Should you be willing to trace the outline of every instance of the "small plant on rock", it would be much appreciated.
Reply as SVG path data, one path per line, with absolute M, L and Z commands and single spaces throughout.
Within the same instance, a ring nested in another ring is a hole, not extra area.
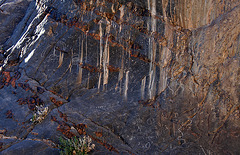
M 43 107 L 41 104 L 40 106 L 36 106 L 36 112 L 35 112 L 30 120 L 30 121 L 34 123 L 38 123 L 45 119 L 45 118 L 47 115 L 48 111 L 48 107 Z
M 61 136 L 59 140 L 60 142 L 59 146 L 60 150 L 60 154 L 63 155 L 87 155 L 87 153 L 94 149 L 95 145 L 96 144 L 91 144 L 92 140 L 89 136 L 84 136 L 79 138 L 75 136 L 70 139 L 66 139 L 62 137 Z

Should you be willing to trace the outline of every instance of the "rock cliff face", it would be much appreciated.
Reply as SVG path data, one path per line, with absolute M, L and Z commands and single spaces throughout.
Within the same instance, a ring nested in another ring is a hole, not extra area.
M 0 5 L 0 41 L 1 47 L 0 60 L 1 64 L 0 89 L 0 154 L 58 154 L 58 141 L 61 136 L 69 138 L 75 135 L 88 134 L 96 145 L 93 154 L 232 154 L 240 154 L 239 142 L 240 121 L 239 117 L 240 95 L 240 4 L 239 0 L 208 1 L 198 0 L 130 0 L 126 1 L 120 0 L 39 0 L 35 1 L 13 0 L 1 0 Z

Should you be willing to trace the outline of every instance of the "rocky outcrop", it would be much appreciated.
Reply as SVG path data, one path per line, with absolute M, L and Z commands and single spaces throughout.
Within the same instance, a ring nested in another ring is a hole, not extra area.
M 127 1 L 101 0 L 81 1 L 77 0 L 61 1 L 54 1 L 40 0 L 25 4 L 28 8 L 23 18 L 17 18 L 15 22 L 19 22 L 9 39 L 3 36 L 0 87 L 1 118 L 0 123 L 0 144 L 1 154 L 24 154 L 34 152 L 41 154 L 53 154 L 58 152 L 57 142 L 61 136 L 69 138 L 75 135 L 88 134 L 96 145 L 93 154 L 179 154 L 239 154 L 239 95 L 240 85 L 239 80 L 240 22 L 240 2 L 227 0 L 222 2 L 185 1 L 171 0 Z
M 0 39 L 0 44 L 2 44 L 8 40 L 11 36 L 13 32 L 19 22 L 20 22 L 26 13 L 27 15 L 26 11 L 30 2 L 30 0 L 4 0 L 0 2 L 0 26 L 1 24 L 0 31 L 0 35 L 1 33 Z M 23 29 L 25 25 L 20 25 L 22 26 L 18 28 L 20 29 L 16 29 L 16 31 L 21 31 L 22 27 Z M 18 33 L 16 32 L 14 32 L 14 33 Z

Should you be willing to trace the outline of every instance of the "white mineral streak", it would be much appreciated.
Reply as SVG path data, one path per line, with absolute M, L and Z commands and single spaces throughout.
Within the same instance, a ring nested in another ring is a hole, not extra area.
M 103 50 L 103 35 L 102 22 L 100 22 L 99 30 L 100 32 L 100 68 L 102 66 L 102 62 Z
M 145 94 L 146 80 L 146 75 L 142 80 L 141 85 L 141 98 L 143 101 Z
M 152 32 L 156 32 L 157 23 L 156 16 L 157 13 L 156 8 L 156 0 L 152 0 L 151 17 L 152 16 L 151 18 L 152 24 L 151 23 L 152 27 Z
M 129 82 L 129 71 L 127 71 L 126 74 L 125 84 L 124 91 L 124 98 L 127 99 L 128 86 Z
M 96 1 L 97 7 L 99 6 L 99 0 Z
M 99 67 L 99 54 L 97 52 L 97 67 Z M 96 51 L 98 51 L 99 50 L 97 45 Z
M 168 42 L 168 47 L 163 47 L 163 51 L 162 49 L 160 56 L 160 62 L 159 60 L 160 66 L 160 71 L 159 88 L 159 93 L 163 92 L 166 89 L 167 85 L 167 57 L 169 52 L 170 54 L 170 50 L 168 48 L 172 43 L 172 38 L 173 36 L 172 31 L 168 24 L 168 21 L 166 13 L 166 9 L 168 4 L 168 0 L 162 0 L 163 8 L 163 13 L 164 19 L 166 23 L 165 24 L 165 37 L 167 38 Z
M 34 54 L 35 50 L 36 49 L 32 50 L 32 52 L 25 58 L 24 62 L 27 63 Z
M 82 83 L 82 75 L 83 67 L 82 69 L 83 61 L 83 41 L 82 39 L 81 50 L 81 55 L 80 52 L 80 44 L 79 47 L 79 54 L 80 58 L 79 63 L 79 71 L 77 79 L 77 83 L 80 84 Z M 80 39 L 79 37 L 79 41 L 80 43 Z
M 147 27 L 148 32 L 150 29 L 150 20 L 148 18 Z M 148 8 L 149 12 L 151 9 L 151 5 L 149 4 L 151 4 L 150 1 L 151 0 L 147 0 L 148 2 Z
M 116 85 L 115 89 L 116 91 L 119 87 L 119 91 L 121 94 L 122 86 L 122 82 L 124 70 L 124 54 L 125 56 L 124 51 L 124 49 L 123 49 L 121 57 L 122 57 L 121 63 L 121 67 L 119 73 L 118 79 L 118 83 Z M 122 23 L 124 22 L 124 18 L 123 20 L 125 13 L 125 6 L 123 5 L 119 8 L 120 14 L 120 22 L 119 33 L 117 34 L 120 34 L 122 30 Z
M 123 18 L 125 13 L 124 9 L 125 11 L 125 6 L 123 5 L 119 8 L 120 12 L 120 31 L 119 32 L 123 31 L 122 30 L 122 26 Z
M 47 20 L 45 17 L 44 19 L 36 28 L 35 33 L 37 36 L 37 38 L 32 41 L 28 46 L 24 47 L 20 50 L 21 47 L 23 45 L 26 38 L 29 32 L 34 25 L 37 20 L 38 20 L 39 16 L 38 16 L 33 19 L 33 20 L 29 25 L 27 29 L 19 40 L 15 45 L 10 48 L 12 52 L 13 51 L 16 49 L 17 49 L 21 51 L 20 56 L 20 58 L 24 57 L 27 52 L 28 47 L 32 46 L 33 45 L 38 41 L 39 41 L 42 36 L 44 35 L 46 30 L 45 30 L 44 26 L 47 22 Z
M 103 33 L 102 24 L 101 20 L 99 24 L 100 38 L 100 49 L 99 53 L 100 51 L 99 57 L 100 55 L 99 62 L 99 66 L 101 70 L 102 68 L 102 64 L 103 50 Z M 100 71 L 99 75 L 98 86 L 98 92 L 100 90 L 101 84 L 102 73 Z
M 57 68 L 60 68 L 61 67 L 63 62 L 64 54 L 63 52 L 60 52 L 59 57 L 59 64 Z
M 100 91 L 101 83 L 102 73 L 99 73 L 99 77 L 98 86 L 98 93 Z
M 93 5 L 93 0 L 92 0 L 88 3 L 91 5 Z
M 120 82 L 123 78 L 124 64 L 124 50 L 122 50 L 122 54 L 121 67 L 119 74 L 118 82 L 119 80 Z
M 116 13 L 114 6 L 114 4 L 113 2 L 111 9 L 113 13 Z
M 109 48 L 108 39 L 108 35 L 107 38 L 104 50 L 103 59 L 103 67 L 104 75 L 103 80 L 104 78 L 103 82 L 103 86 L 104 85 L 108 84 L 109 68 L 108 70 L 109 62 Z M 106 26 L 106 33 L 108 34 L 110 33 L 111 25 L 109 21 L 107 28 Z
M 148 51 L 148 58 L 151 59 L 151 54 L 150 56 L 151 50 L 151 38 L 149 38 L 148 42 L 149 46 Z M 151 21 L 148 17 L 147 22 L 147 30 L 149 33 L 151 29 L 150 24 L 151 26 Z M 150 13 L 151 8 L 151 4 L 150 0 L 148 0 L 148 9 Z M 150 66 L 150 68 L 151 68 L 151 67 Z
M 156 44 L 154 40 L 154 38 L 149 38 L 150 46 L 150 51 L 149 55 L 151 60 L 150 64 L 149 73 L 149 81 L 148 90 L 150 99 L 153 99 L 155 97 L 156 91 L 156 78 L 155 80 L 156 74 L 156 66 L 154 62 L 155 62 L 156 54 Z M 151 26 L 152 33 L 155 33 L 157 28 L 157 21 L 155 17 L 156 15 L 156 0 L 152 0 L 151 7 Z
M 108 72 L 109 74 L 108 67 L 108 62 L 109 64 L 108 59 L 109 61 L 108 54 L 108 48 L 109 50 L 108 45 L 108 38 L 107 38 L 104 50 L 103 57 L 103 75 L 104 73 L 103 80 L 103 85 L 106 85 L 108 82 Z

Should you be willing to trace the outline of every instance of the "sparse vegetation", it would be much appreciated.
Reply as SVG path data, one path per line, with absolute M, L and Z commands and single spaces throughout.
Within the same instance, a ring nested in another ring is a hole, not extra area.
M 89 136 L 77 137 L 76 136 L 69 139 L 65 139 L 67 138 L 60 137 L 59 141 L 60 141 L 59 147 L 60 149 L 60 154 L 63 155 L 87 155 L 87 153 L 94 149 L 95 145 L 96 144 L 91 144 L 92 140 Z
M 30 121 L 34 123 L 41 122 L 46 116 L 48 111 L 48 107 L 38 106 L 36 106 L 36 114 L 35 112 L 30 120 Z

